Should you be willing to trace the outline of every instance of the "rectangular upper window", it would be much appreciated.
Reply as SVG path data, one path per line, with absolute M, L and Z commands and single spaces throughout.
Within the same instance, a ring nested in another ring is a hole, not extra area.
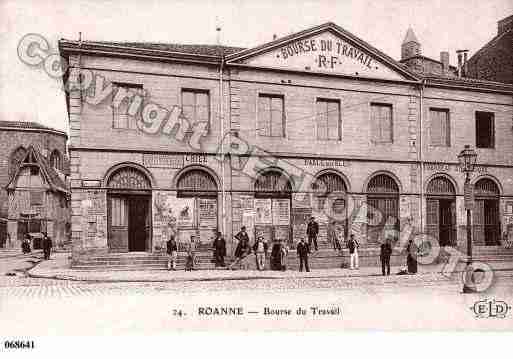
M 258 111 L 257 134 L 261 136 L 278 137 L 285 137 L 285 127 L 284 104 L 284 100 L 283 96 L 277 95 L 260 94 L 258 100 Z
M 43 192 L 39 191 L 30 191 L 30 205 L 33 206 L 39 205 L 43 205 Z
M 194 89 L 182 89 L 181 93 L 182 113 L 189 122 L 189 129 L 190 132 L 197 123 L 205 122 L 206 124 L 207 131 L 210 132 L 210 99 L 208 90 Z M 185 124 L 182 124 L 184 129 L 188 128 Z
M 341 125 L 340 104 L 340 100 L 324 99 L 317 99 L 316 107 L 317 117 L 316 125 L 317 129 L 317 140 L 341 140 Z
M 429 110 L 430 120 L 430 138 L 432 146 L 450 147 L 450 129 L 449 110 L 445 109 L 438 109 L 432 108 Z
M 374 143 L 393 143 L 393 126 L 392 109 L 392 105 L 388 104 L 375 103 L 371 103 L 371 116 L 372 136 Z
M 495 146 L 494 113 L 489 112 L 485 112 L 477 111 L 475 115 L 476 125 L 476 148 L 494 148 Z
M 143 87 L 141 84 L 121 83 L 112 82 L 113 91 L 111 107 L 113 112 L 113 120 L 112 127 L 116 129 L 137 129 L 137 117 L 128 115 L 131 103 L 133 102 L 136 95 L 143 95 Z

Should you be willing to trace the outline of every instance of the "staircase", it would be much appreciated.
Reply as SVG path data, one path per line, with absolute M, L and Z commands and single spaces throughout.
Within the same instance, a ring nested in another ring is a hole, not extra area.
M 167 255 L 163 253 L 131 252 L 129 253 L 112 253 L 104 255 L 74 259 L 71 268 L 79 270 L 162 270 L 167 268 Z M 309 258 L 310 269 L 323 269 L 349 267 L 349 254 L 347 248 L 341 253 L 332 249 L 329 245 L 319 244 L 319 251 L 313 251 Z M 508 261 L 513 263 L 513 249 L 507 249 L 500 247 L 475 246 L 473 252 L 473 260 L 487 262 Z M 377 247 L 368 247 L 362 246 L 359 250 L 359 267 L 381 266 L 379 255 L 381 250 Z M 213 253 L 211 249 L 202 248 L 196 252 L 196 262 L 195 269 L 206 270 L 216 270 L 213 260 Z M 295 249 L 289 251 L 287 259 L 287 269 L 294 270 L 299 270 L 299 259 Z M 398 253 L 394 251 L 391 257 L 391 266 L 406 266 L 406 253 Z M 183 270 L 185 266 L 186 252 L 179 252 L 176 269 Z M 249 265 L 249 269 L 256 269 L 255 255 L 251 254 L 245 262 Z M 226 257 L 224 263 L 228 266 L 233 263 L 233 258 Z M 266 257 L 266 268 L 269 268 L 269 257 Z M 226 268 L 217 268 L 221 270 Z

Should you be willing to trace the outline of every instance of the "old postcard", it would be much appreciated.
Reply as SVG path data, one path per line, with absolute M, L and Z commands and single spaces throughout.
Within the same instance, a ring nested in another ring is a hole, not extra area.
M 37 336 L 156 334 L 180 331 L 345 331 L 349 330 L 448 331 L 509 331 L 513 330 L 513 6 L 511 1 L 299 1 L 142 2 L 130 1 L 1 1 L 0 154 L 0 318 L 1 352 L 29 351 L 38 346 Z

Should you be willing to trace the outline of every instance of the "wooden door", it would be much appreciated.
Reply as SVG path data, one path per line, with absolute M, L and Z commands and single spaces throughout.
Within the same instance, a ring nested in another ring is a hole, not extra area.
M 147 239 L 147 231 L 148 209 L 148 198 L 140 196 L 134 196 L 129 198 L 128 236 L 128 246 L 129 251 L 146 251 L 148 246 Z
M 396 230 L 398 230 L 398 199 L 395 197 L 388 197 L 376 198 L 370 197 L 367 201 L 368 206 L 372 207 L 368 212 L 368 220 L 367 235 L 369 243 L 376 243 L 384 240 L 385 235 L 396 235 Z
M 499 201 L 495 199 L 489 199 L 483 201 L 484 203 L 483 207 L 484 227 L 484 241 L 486 245 L 499 245 L 500 231 L 499 208 Z
M 439 200 L 435 199 L 426 199 L 426 232 L 431 236 L 439 241 L 440 241 L 439 213 L 440 209 L 439 208 Z
M 121 196 L 110 196 L 108 199 L 108 225 L 109 229 L 108 238 L 108 246 L 110 251 L 115 252 L 128 252 L 128 198 Z
M 482 199 L 476 199 L 475 204 L 473 210 L 473 243 L 479 245 L 483 245 L 485 242 L 484 219 L 484 211 L 485 205 L 484 207 L 485 201 Z

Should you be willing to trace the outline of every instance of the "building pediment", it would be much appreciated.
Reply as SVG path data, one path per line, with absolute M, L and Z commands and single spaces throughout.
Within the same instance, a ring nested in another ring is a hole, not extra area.
M 248 49 L 228 57 L 227 64 L 238 64 L 253 67 L 340 75 L 392 80 L 414 80 L 415 76 L 406 70 L 402 65 L 365 42 L 331 22 L 323 25 L 282 38 L 252 49 Z

